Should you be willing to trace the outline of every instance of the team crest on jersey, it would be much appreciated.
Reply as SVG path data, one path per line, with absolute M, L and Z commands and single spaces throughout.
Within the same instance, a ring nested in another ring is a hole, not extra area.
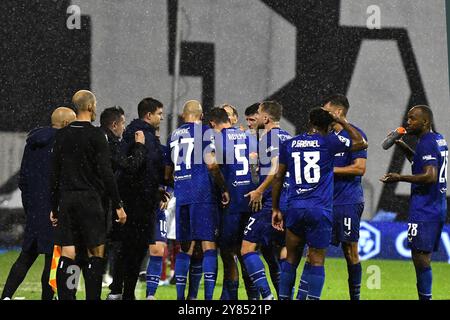
M 337 135 L 340 141 L 346 145 L 348 148 L 350 145 L 350 140 L 340 135 Z

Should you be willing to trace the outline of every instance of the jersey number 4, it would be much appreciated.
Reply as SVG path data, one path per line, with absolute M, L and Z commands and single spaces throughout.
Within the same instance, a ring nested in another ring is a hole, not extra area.
M 303 159 L 306 164 L 303 169 L 303 174 L 304 180 L 308 183 L 312 184 L 314 183 L 318 183 L 320 179 L 320 168 L 318 164 L 320 157 L 320 152 L 316 151 L 312 152 L 303 152 Z M 303 183 L 302 176 L 301 160 L 302 152 L 293 152 L 292 156 L 294 160 L 294 164 L 295 176 L 296 184 L 299 185 Z

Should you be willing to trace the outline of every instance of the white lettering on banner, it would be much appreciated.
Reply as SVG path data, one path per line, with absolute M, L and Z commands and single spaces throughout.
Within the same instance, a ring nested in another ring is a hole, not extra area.
M 411 258 L 411 250 L 408 248 L 404 246 L 405 240 L 407 239 L 408 235 L 408 231 L 402 231 L 397 237 L 395 243 L 396 249 L 399 255 L 406 258 Z
M 447 254 L 448 262 L 450 265 L 450 238 L 448 233 L 446 232 L 442 232 L 441 237 L 441 239 L 443 243 L 445 250 Z

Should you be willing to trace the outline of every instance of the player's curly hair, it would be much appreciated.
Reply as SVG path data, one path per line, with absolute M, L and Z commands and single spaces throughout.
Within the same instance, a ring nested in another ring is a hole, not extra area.
M 334 121 L 333 117 L 328 112 L 323 109 L 319 107 L 312 109 L 309 114 L 309 122 L 314 126 L 324 130 L 328 130 L 329 127 Z

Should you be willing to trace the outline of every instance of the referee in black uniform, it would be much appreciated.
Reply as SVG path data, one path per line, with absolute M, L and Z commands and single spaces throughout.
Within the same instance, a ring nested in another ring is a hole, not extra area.
M 83 272 L 85 278 L 86 300 L 99 300 L 101 296 L 102 275 L 104 270 L 104 246 L 106 238 L 106 229 L 105 212 L 102 206 L 102 197 L 109 196 L 118 216 L 118 222 L 125 223 L 126 217 L 118 191 L 112 169 L 108 144 L 103 132 L 90 123 L 95 120 L 96 112 L 96 98 L 90 91 L 80 90 L 73 96 L 72 101 L 77 110 L 77 120 L 58 132 L 53 151 L 52 206 L 51 221 L 56 226 L 55 235 L 55 243 L 62 247 L 61 256 L 58 266 L 56 276 L 59 300 L 71 300 L 75 299 L 76 288 L 73 284 L 73 276 L 78 277 L 80 273 L 75 261 L 77 248 L 87 248 L 88 259 L 86 268 Z

